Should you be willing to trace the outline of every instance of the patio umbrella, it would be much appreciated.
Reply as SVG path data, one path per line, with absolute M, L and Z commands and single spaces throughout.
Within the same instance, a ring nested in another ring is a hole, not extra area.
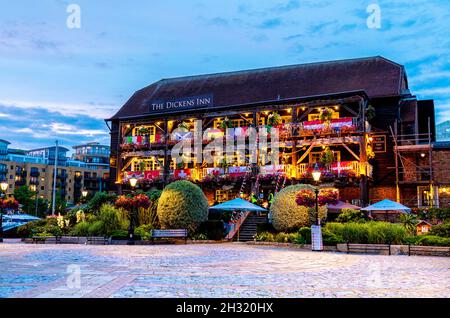
M 328 212 L 333 213 L 340 213 L 343 209 L 347 209 L 360 210 L 361 208 L 361 207 L 348 203 L 342 201 L 338 201 L 337 204 L 333 205 L 329 205 L 327 206 L 328 210 Z
M 249 202 L 245 200 L 240 198 L 238 198 L 231 200 L 211 207 L 208 209 L 217 210 L 221 210 L 232 211 L 236 210 L 241 211 L 255 211 L 266 212 L 267 210 L 263 208 Z
M 411 209 L 397 202 L 392 201 L 387 199 L 386 199 L 376 203 L 361 209 L 361 210 L 368 211 L 398 211 L 404 213 L 410 213 Z

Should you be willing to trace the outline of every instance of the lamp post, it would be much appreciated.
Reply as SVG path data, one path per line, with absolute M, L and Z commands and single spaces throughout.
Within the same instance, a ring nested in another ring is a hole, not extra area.
M 3 242 L 3 208 L 4 207 L 0 206 L 0 243 Z M 1 197 L 2 199 L 5 195 L 6 191 L 8 187 L 8 183 L 6 181 L 2 181 L 0 184 L 1 193 Z
M 316 224 L 311 226 L 311 234 L 312 250 L 315 251 L 322 251 L 323 247 L 322 241 L 321 224 L 320 226 L 319 207 L 318 201 L 319 189 L 319 183 L 321 175 L 321 172 L 319 168 L 317 162 L 312 173 L 313 179 L 315 183 L 315 190 L 314 188 L 315 196 L 315 208 L 316 220 Z
M 128 231 L 128 239 L 129 237 L 127 244 L 129 245 L 133 245 L 135 244 L 134 239 L 134 221 L 135 217 L 134 212 L 135 214 L 134 208 L 133 206 L 130 210 L 130 223 Z M 134 190 L 137 184 L 137 178 L 133 177 L 129 179 L 129 182 L 132 189 L 132 195 L 134 195 Z
M 86 198 L 88 194 L 88 191 L 84 188 L 81 193 L 83 199 L 83 203 L 87 203 L 85 202 L 86 200 Z

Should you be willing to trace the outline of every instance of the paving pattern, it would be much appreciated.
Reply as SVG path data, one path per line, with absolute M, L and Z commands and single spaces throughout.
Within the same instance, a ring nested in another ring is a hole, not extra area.
M 62 297 L 195 297 L 450 297 L 450 258 L 439 257 L 362 255 L 349 255 L 338 253 L 316 252 L 294 249 L 247 245 L 242 243 L 214 244 L 133 246 L 0 244 L 0 297 L 43 297 L 47 298 Z

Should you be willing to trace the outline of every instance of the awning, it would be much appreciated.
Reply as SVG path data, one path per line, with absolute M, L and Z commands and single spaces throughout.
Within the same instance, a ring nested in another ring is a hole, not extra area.
M 397 202 L 392 201 L 387 199 L 381 201 L 361 209 L 361 210 L 368 211 L 399 211 L 405 213 L 410 213 L 411 209 Z
M 240 198 L 238 198 L 231 200 L 211 207 L 208 209 L 218 210 L 235 211 L 233 210 L 242 211 L 259 211 L 266 212 L 267 210 Z
M 343 210 L 341 209 L 349 209 L 360 210 L 361 208 L 361 207 L 348 203 L 342 201 L 338 201 L 337 204 L 333 205 L 329 205 L 327 206 L 329 214 L 330 213 L 339 213 Z

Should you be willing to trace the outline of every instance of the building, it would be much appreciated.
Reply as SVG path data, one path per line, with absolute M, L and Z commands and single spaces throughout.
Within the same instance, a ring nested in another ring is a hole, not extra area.
M 435 138 L 439 141 L 450 141 L 450 122 L 449 120 L 436 125 L 436 134 L 437 138 Z
M 432 227 L 433 226 L 429 223 L 423 220 L 420 220 L 418 224 L 416 226 L 416 234 L 419 235 L 424 235 L 428 234 Z
M 92 142 L 83 145 L 73 146 L 74 151 L 75 151 L 72 157 L 74 159 L 86 163 L 86 165 L 94 169 L 109 169 L 110 146 L 102 145 L 97 142 Z
M 432 173 L 423 181 L 411 178 L 402 165 L 402 153 L 411 150 L 414 157 L 422 158 L 422 152 L 431 159 L 435 140 L 434 105 L 433 100 L 419 100 L 409 91 L 407 73 L 402 65 L 379 56 L 366 58 L 287 66 L 244 71 L 164 79 L 135 92 L 113 117 L 105 120 L 111 132 L 110 179 L 119 192 L 129 189 L 128 181 L 131 175 L 138 178 L 140 188 L 161 187 L 173 180 L 187 178 L 200 185 L 211 202 L 219 202 L 247 193 L 259 193 L 260 197 L 265 197 L 287 185 L 312 182 L 311 173 L 317 165 L 322 171 L 321 186 L 338 191 L 340 199 L 362 206 L 387 198 L 413 206 L 439 205 L 440 186 L 431 179 Z M 202 120 L 202 142 L 205 148 L 211 139 L 224 137 L 226 127 L 233 127 L 235 139 L 243 136 L 250 145 L 246 130 L 250 127 L 257 127 L 261 132 L 271 125 L 279 129 L 279 165 L 266 165 L 259 150 L 251 145 L 244 155 L 237 150 L 231 158 L 217 160 L 213 163 L 197 162 L 194 155 L 190 163 L 177 163 L 171 156 L 172 146 L 182 140 L 196 139 L 193 130 L 196 120 Z M 418 199 L 424 186 L 433 189 L 437 200 L 422 201 Z M 258 151 L 257 165 L 248 165 L 252 151 Z M 186 131 L 174 135 L 176 129 Z
M 8 185 L 7 195 L 12 195 L 16 188 L 26 185 L 33 191 L 37 192 L 38 196 L 51 202 L 53 190 L 54 171 L 54 167 L 56 151 L 56 146 L 51 147 L 35 149 L 29 151 L 16 149 L 7 149 L 6 154 L 0 161 L 0 179 L 8 181 Z M 98 191 L 106 191 L 109 177 L 109 169 L 104 167 L 100 169 L 96 166 L 91 166 L 81 161 L 71 159 L 67 157 L 68 148 L 58 146 L 58 162 L 56 178 L 56 185 L 58 193 L 62 194 L 67 202 L 72 203 L 78 203 L 84 189 L 92 194 Z

